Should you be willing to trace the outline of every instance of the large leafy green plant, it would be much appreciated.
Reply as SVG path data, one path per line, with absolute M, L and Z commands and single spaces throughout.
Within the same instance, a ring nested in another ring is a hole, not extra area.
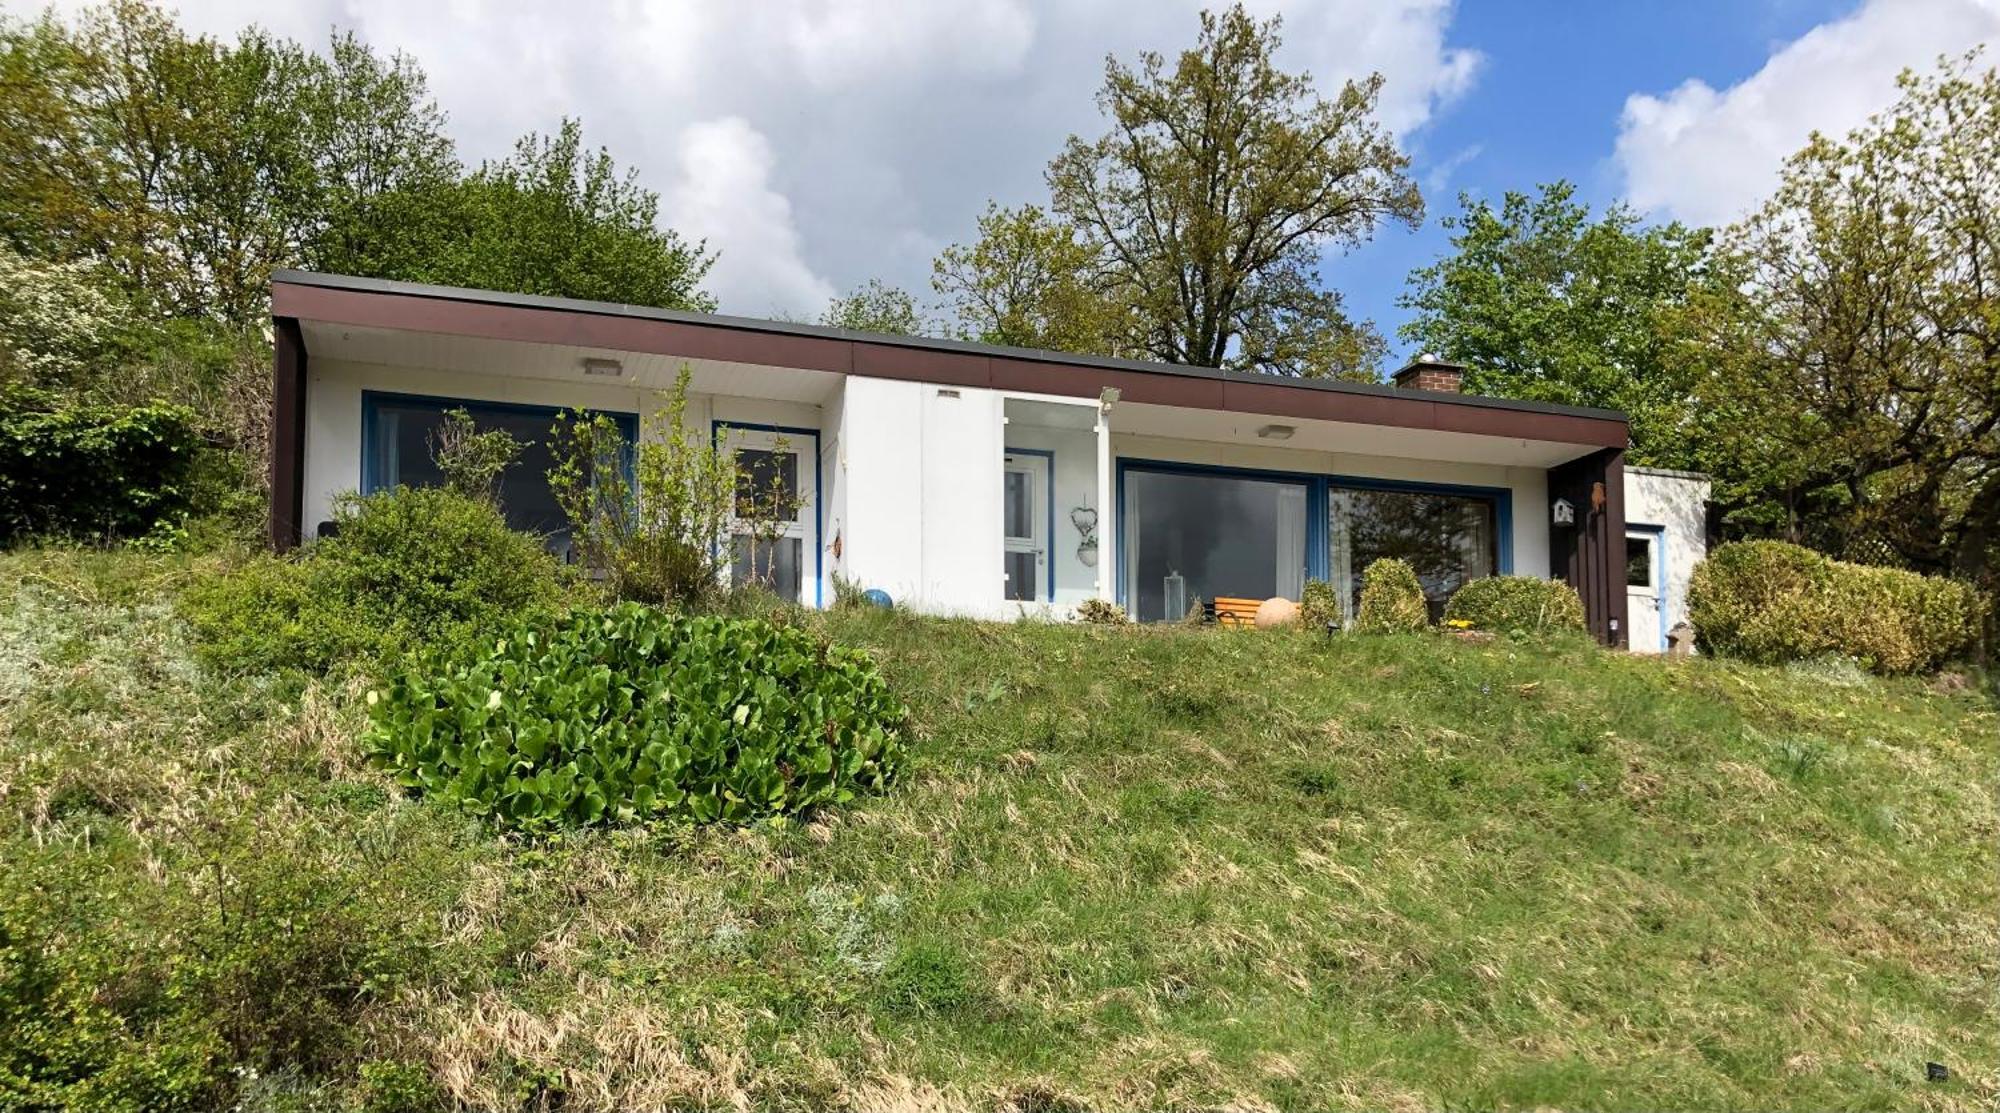
M 444 799 L 506 825 L 534 829 L 675 817 L 737 822 L 843 802 L 886 785 L 902 761 L 904 709 L 864 654 L 824 643 L 801 630 L 756 620 L 677 616 L 627 602 L 607 609 L 579 610 L 552 629 L 526 625 L 472 660 L 435 650 L 371 694 L 366 747 L 408 790 Z

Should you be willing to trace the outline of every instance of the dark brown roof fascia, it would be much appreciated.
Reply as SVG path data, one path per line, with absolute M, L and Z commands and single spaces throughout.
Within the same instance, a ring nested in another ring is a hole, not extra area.
M 1627 443 L 1626 419 L 1618 412 L 1407 390 L 1367 384 L 1295 379 L 1139 361 L 1094 358 L 926 338 L 897 337 L 778 322 L 280 270 L 273 277 L 273 315 L 278 318 L 605 349 L 1086 398 L 1114 387 L 1124 401 L 1172 406 L 1613 447 Z

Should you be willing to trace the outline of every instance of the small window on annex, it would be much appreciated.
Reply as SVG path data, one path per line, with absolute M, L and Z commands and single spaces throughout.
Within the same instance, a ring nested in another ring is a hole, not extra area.
M 1498 550 L 1497 505 L 1492 497 L 1412 490 L 1345 488 L 1335 485 L 1329 493 L 1330 580 L 1340 591 L 1345 616 L 1351 619 L 1358 604 L 1363 574 L 1371 562 L 1388 557 L 1403 560 L 1416 570 L 1434 621 L 1441 617 L 1447 599 L 1469 580 L 1496 574 Z
M 362 490 L 367 494 L 397 486 L 425 487 L 443 485 L 444 479 L 433 458 L 432 443 L 447 411 L 464 408 L 479 430 L 505 430 L 524 445 L 516 462 L 503 474 L 498 485 L 498 500 L 511 528 L 546 537 L 551 548 L 560 553 L 568 548 L 569 527 L 546 477 L 553 463 L 549 434 L 561 411 L 555 408 L 422 397 L 371 392 L 364 395 L 364 457 Z M 636 440 L 636 415 L 613 414 L 628 442 Z

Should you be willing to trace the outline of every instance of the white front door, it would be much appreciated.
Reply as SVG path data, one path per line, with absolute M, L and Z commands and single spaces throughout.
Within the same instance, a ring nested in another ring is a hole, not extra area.
M 1050 507 L 1048 457 L 1020 452 L 1008 452 L 1004 458 L 1003 481 L 1004 599 L 1024 602 L 1047 601 L 1052 598 L 1048 544 Z
M 810 606 L 818 603 L 817 473 L 817 436 L 812 432 L 723 426 L 717 432 L 723 444 L 733 451 L 738 469 L 736 511 L 732 526 L 731 583 L 761 582 L 780 597 Z M 767 518 L 772 505 L 783 505 L 788 510 L 762 538 L 749 521 Z
M 1665 570 L 1663 566 L 1662 533 L 1653 530 L 1631 529 L 1626 534 L 1626 574 L 1628 601 L 1627 627 L 1629 648 L 1634 652 L 1657 653 L 1665 651 L 1665 632 L 1663 627 Z

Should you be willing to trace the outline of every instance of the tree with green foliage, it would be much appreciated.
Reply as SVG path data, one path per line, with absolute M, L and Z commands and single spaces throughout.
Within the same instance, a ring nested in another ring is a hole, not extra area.
M 1805 542 L 1836 556 L 1991 580 L 2000 551 L 2000 77 L 1974 51 L 1926 75 L 1902 74 L 1899 101 L 1842 140 L 1817 135 L 1785 165 L 1777 193 L 1761 210 L 1724 235 L 1717 279 L 1705 284 L 1677 322 L 1682 355 L 1695 370 L 1704 445 L 1734 531 Z
M 130 291 L 158 313 L 249 328 L 265 316 L 269 273 L 273 267 L 347 262 L 341 246 L 385 195 L 450 182 L 459 171 L 420 70 L 407 57 L 380 58 L 350 35 L 336 35 L 326 57 L 253 27 L 232 44 L 185 33 L 167 12 L 141 0 L 117 0 L 66 24 L 51 13 L 27 24 L 0 23 L 0 235 L 23 253 L 59 260 L 100 260 L 116 272 Z
M 1131 355 L 1132 318 L 1125 306 L 1112 294 L 1100 251 L 1069 224 L 1053 218 L 1034 204 L 1010 209 L 990 203 L 978 222 L 979 238 L 973 245 L 953 245 L 940 254 L 933 264 L 933 287 L 953 308 L 961 336 L 987 343 L 1097 355 Z
M 1198 44 L 1172 61 L 1147 51 L 1134 67 L 1109 58 L 1098 104 L 1113 126 L 1093 142 L 1073 136 L 1046 172 L 1054 211 L 1100 249 L 1109 287 L 1137 316 L 1136 346 L 1164 361 L 1309 376 L 1375 378 L 1384 346 L 1370 325 L 1350 321 L 1336 292 L 1321 287 L 1317 264 L 1325 250 L 1360 245 L 1385 221 L 1415 225 L 1422 215 L 1422 197 L 1406 173 L 1409 161 L 1375 119 L 1381 76 L 1345 83 L 1333 99 L 1322 99 L 1309 76 L 1277 68 L 1280 20 L 1258 21 L 1237 4 L 1219 14 L 1203 12 Z
M 374 223 L 353 249 L 363 271 L 377 276 L 430 283 L 711 312 L 716 304 L 699 286 L 715 259 L 702 243 L 691 243 L 658 223 L 659 195 L 638 183 L 635 170 L 621 170 L 607 149 L 586 150 L 580 121 L 565 118 L 555 135 L 525 135 L 508 158 L 485 164 L 465 179 L 383 197 Z
M 863 285 L 846 294 L 833 299 L 818 321 L 821 325 L 855 331 L 917 336 L 925 335 L 929 331 L 926 322 L 910 292 L 872 278 Z
M 1473 393 L 1620 410 L 1630 416 L 1632 461 L 1668 467 L 1697 467 L 1690 367 L 1672 358 L 1663 322 L 1707 275 L 1711 233 L 1675 224 L 1645 227 L 1631 209 L 1616 204 L 1594 219 L 1569 182 L 1557 181 L 1532 195 L 1509 191 L 1498 205 L 1462 194 L 1462 212 L 1442 221 L 1451 232 L 1452 253 L 1412 273 L 1400 305 L 1416 314 L 1399 333 L 1421 349 L 1467 365 L 1465 389 Z

